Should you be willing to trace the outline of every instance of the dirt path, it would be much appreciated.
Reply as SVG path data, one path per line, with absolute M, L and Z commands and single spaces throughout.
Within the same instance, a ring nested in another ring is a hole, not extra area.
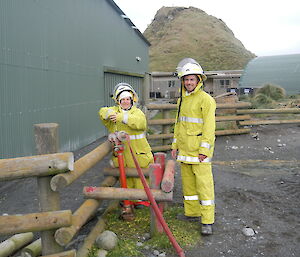
M 211 256 L 234 256 L 238 257 L 271 256 L 300 256 L 300 234 L 299 229 L 300 199 L 300 127 L 296 125 L 286 125 L 282 126 L 261 126 L 254 129 L 255 133 L 248 135 L 221 137 L 217 138 L 214 162 L 213 169 L 215 181 L 216 201 L 216 221 L 214 227 L 214 235 L 210 237 L 204 237 L 202 243 L 193 249 L 186 252 L 186 257 Z M 250 237 L 245 236 L 241 230 L 247 226 L 255 230 L 256 234 Z M 254 161 L 252 160 L 276 160 L 274 161 Z
M 299 225 L 300 203 L 300 127 L 296 125 L 271 125 L 254 127 L 253 134 L 217 137 L 213 169 L 215 181 L 216 201 L 216 220 L 213 236 L 202 238 L 202 242 L 198 246 L 186 251 L 186 257 L 210 256 L 214 257 L 231 256 L 241 257 L 268 256 L 300 256 L 300 229 Z M 0 215 L 5 213 L 10 214 L 38 212 L 37 188 L 35 179 L 23 179 L 15 181 L 0 183 Z M 82 187 L 89 185 L 99 185 L 103 178 L 101 171 L 107 164 L 108 156 L 105 160 L 95 166 L 77 182 L 62 191 L 62 209 L 70 209 L 74 211 L 79 207 L 83 200 Z M 174 203 L 182 203 L 182 199 L 179 166 L 176 166 L 176 185 L 174 196 Z M 103 139 L 75 152 L 75 160 L 89 152 L 103 141 Z M 78 245 L 89 232 L 93 222 L 84 227 L 72 246 Z M 254 236 L 248 237 L 243 234 L 242 230 L 246 225 L 258 232 Z M 0 241 L 8 237 L 0 237 Z M 170 159 L 170 153 L 166 158 Z M 252 160 L 263 160 L 257 162 Z

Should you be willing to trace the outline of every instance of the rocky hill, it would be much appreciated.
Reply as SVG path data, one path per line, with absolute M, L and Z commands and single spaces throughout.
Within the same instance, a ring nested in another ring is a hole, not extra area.
M 205 70 L 221 70 L 242 69 L 255 55 L 246 49 L 241 42 L 235 37 L 233 33 L 222 20 L 214 17 L 197 8 L 191 7 L 187 8 L 183 7 L 161 7 L 157 12 L 152 22 L 144 32 L 144 36 L 148 39 L 151 44 L 149 55 L 150 55 L 150 71 L 175 71 L 178 62 L 185 57 L 191 57 L 197 60 Z

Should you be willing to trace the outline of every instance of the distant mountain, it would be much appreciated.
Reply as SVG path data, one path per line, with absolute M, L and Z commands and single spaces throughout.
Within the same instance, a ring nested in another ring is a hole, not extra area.
M 150 51 L 150 71 L 175 71 L 178 62 L 185 57 L 189 57 L 193 58 L 199 62 L 204 70 L 222 70 L 243 69 L 247 62 L 256 56 L 245 48 L 241 42 L 235 37 L 233 33 L 222 20 L 214 17 L 197 8 L 191 7 L 187 8 L 183 7 L 161 7 L 157 12 L 152 22 L 147 28 L 143 34 L 151 44 Z

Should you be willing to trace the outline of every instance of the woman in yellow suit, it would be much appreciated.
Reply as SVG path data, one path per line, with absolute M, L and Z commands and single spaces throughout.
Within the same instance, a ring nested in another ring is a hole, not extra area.
M 212 171 L 211 159 L 213 155 L 215 136 L 215 114 L 216 104 L 214 100 L 210 95 L 203 91 L 203 81 L 207 78 L 200 65 L 194 60 L 190 58 L 186 58 L 179 63 L 177 69 L 178 76 L 181 80 L 181 95 L 178 101 L 178 112 L 174 132 L 174 138 L 172 146 L 172 154 L 173 158 L 177 158 L 177 161 L 181 163 L 181 171 L 184 200 L 184 208 L 185 214 L 178 217 L 188 221 L 196 221 L 201 219 L 202 226 L 201 233 L 205 235 L 212 235 L 212 225 L 214 222 L 214 213 L 215 209 L 214 198 L 214 185 Z
M 107 128 L 110 133 L 113 133 L 117 131 L 124 131 L 129 135 L 132 148 L 136 155 L 138 161 L 141 168 L 147 168 L 153 161 L 153 155 L 151 151 L 151 148 L 146 138 L 146 132 L 147 124 L 145 115 L 136 105 L 138 101 L 138 96 L 132 86 L 126 83 L 120 83 L 115 86 L 113 97 L 116 103 L 116 106 L 108 107 L 104 107 L 99 110 L 99 115 L 101 120 Z M 129 149 L 125 142 L 124 152 L 123 154 L 125 167 L 135 168 L 135 165 Z M 126 178 L 127 186 L 129 188 L 143 189 L 143 185 L 140 178 Z M 139 208 L 150 205 L 148 201 L 137 201 L 131 203 L 135 204 L 135 208 Z M 113 152 L 112 163 L 111 163 L 113 167 L 118 167 L 118 160 L 116 154 Z

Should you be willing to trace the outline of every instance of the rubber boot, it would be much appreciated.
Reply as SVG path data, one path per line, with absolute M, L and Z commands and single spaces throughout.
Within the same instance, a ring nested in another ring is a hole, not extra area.
M 213 233 L 212 224 L 202 224 L 201 230 L 201 234 L 206 236 L 208 235 L 212 235 Z
M 125 221 L 133 221 L 135 218 L 133 210 L 133 206 L 131 205 L 123 205 L 121 208 L 121 213 L 120 218 L 124 220 Z

